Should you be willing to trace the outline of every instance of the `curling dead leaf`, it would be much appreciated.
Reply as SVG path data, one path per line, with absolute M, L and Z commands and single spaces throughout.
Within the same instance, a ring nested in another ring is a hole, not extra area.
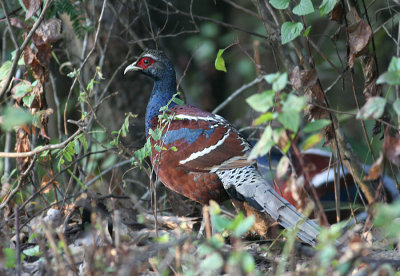
M 317 81 L 318 77 L 315 70 L 300 70 L 298 66 L 290 73 L 289 78 L 293 88 L 302 92 L 304 92 L 308 102 L 317 104 L 321 106 L 325 106 L 324 95 Z M 308 104 L 306 110 L 309 115 L 310 115 L 310 119 L 320 119 L 325 117 L 329 114 L 327 111 L 321 108 L 311 104 Z
M 20 128 L 20 129 L 17 130 L 16 137 L 16 142 L 15 149 L 17 153 L 29 152 L 31 149 L 28 133 Z M 20 172 L 25 170 L 28 166 L 30 159 L 29 157 L 23 157 L 19 158 L 16 158 L 18 169 Z
M 28 28 L 28 25 L 17 17 L 12 17 L 11 16 L 10 21 L 11 26 L 21 29 Z
M 383 145 L 385 157 L 392 163 L 396 165 L 400 165 L 400 135 L 398 131 L 389 131 L 389 128 L 386 128 L 385 133 L 384 145 Z
M 27 10 L 26 14 L 25 19 L 26 20 L 33 16 L 38 10 L 40 7 L 42 3 L 42 0 L 23 0 L 24 6 L 25 6 Z
M 36 35 L 40 37 L 43 42 L 52 43 L 56 42 L 60 37 L 61 29 L 61 20 L 60 20 L 56 18 L 51 18 L 47 20 L 45 20 L 41 23 L 36 31 Z
M 348 63 L 351 68 L 354 66 L 355 58 L 363 54 L 367 49 L 372 36 L 372 31 L 368 23 L 363 20 L 361 20 L 356 23 L 348 27 L 347 30 L 349 37 L 349 42 L 350 52 L 349 59 Z
M 382 91 L 382 85 L 378 84 L 377 83 L 377 77 L 378 79 L 376 68 L 375 59 L 375 55 L 374 54 L 369 57 L 369 59 L 366 64 L 363 68 L 363 70 L 365 81 L 363 92 L 364 97 L 368 98 L 376 96 L 380 96 Z
M 364 176 L 363 179 L 365 181 L 371 181 L 375 180 L 379 178 L 383 171 L 383 156 L 382 152 L 381 152 L 378 159 L 375 161 L 369 170 L 368 175 Z
M 338 2 L 337 2 L 331 13 L 330 20 L 340 22 L 342 19 L 343 12 L 343 8 L 340 1 Z
M 315 70 L 300 70 L 299 66 L 296 66 L 289 75 L 289 80 L 294 89 L 298 90 L 312 87 L 317 81 L 317 75 Z
M 49 185 L 50 180 L 52 180 L 53 176 L 53 172 L 51 171 L 47 174 L 43 175 L 41 183 L 41 188 L 43 187 L 47 187 L 41 192 L 46 194 L 50 192 L 52 185 L 58 186 L 59 186 L 57 180 L 53 180 L 51 185 Z

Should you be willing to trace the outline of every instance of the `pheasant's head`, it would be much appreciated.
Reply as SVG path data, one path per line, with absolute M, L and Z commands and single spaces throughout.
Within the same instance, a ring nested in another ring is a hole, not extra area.
M 145 50 L 139 57 L 135 62 L 126 67 L 124 74 L 130 71 L 138 71 L 153 78 L 156 81 L 160 80 L 164 80 L 167 78 L 175 78 L 175 72 L 172 64 L 164 52 L 160 50 Z

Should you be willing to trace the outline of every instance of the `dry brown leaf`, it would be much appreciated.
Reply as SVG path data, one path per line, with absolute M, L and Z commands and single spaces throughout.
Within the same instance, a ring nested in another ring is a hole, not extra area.
M 25 22 L 21 20 L 17 17 L 12 17 L 11 16 L 10 21 L 11 26 L 21 29 L 27 29 L 28 27 L 28 26 Z
M 342 6 L 340 1 L 338 2 L 337 2 L 331 13 L 330 20 L 340 22 L 342 21 L 343 10 L 343 6 Z
M 23 0 L 24 6 L 25 6 L 27 10 L 25 18 L 25 20 L 29 19 L 32 16 L 37 12 L 40 7 L 42 3 L 42 0 Z
M 368 175 L 364 176 L 363 179 L 365 181 L 372 181 L 378 179 L 383 172 L 383 155 L 381 152 L 380 155 L 378 159 L 374 162 L 370 169 L 368 173 Z
M 20 129 L 17 130 L 16 135 L 16 142 L 15 149 L 17 153 L 29 152 L 31 149 L 29 138 L 27 132 L 20 128 Z M 28 166 L 30 161 L 30 157 L 22 157 L 20 158 L 16 158 L 18 169 L 20 172 L 25 171 L 25 170 Z
M 46 186 L 47 184 L 48 186 L 41 192 L 46 194 L 50 192 L 51 188 L 53 185 L 58 186 L 59 186 L 59 182 L 58 184 L 57 180 L 52 181 L 52 185 L 49 185 L 48 185 L 51 179 L 53 178 L 53 171 L 51 170 L 42 177 L 41 186 L 40 186 L 41 188 Z
M 38 50 L 36 56 L 39 62 L 42 66 L 48 65 L 50 63 L 52 50 L 50 43 L 43 43 L 43 44 L 36 46 Z
M 43 41 L 41 42 L 37 39 L 38 44 L 34 44 L 38 45 L 44 42 L 45 43 L 53 43 L 60 39 L 61 27 L 61 20 L 60 20 L 56 18 L 51 18 L 47 20 L 45 20 L 40 24 L 35 33 Z
M 386 128 L 385 133 L 384 146 L 383 144 L 385 157 L 391 162 L 396 165 L 400 165 L 400 136 L 399 132 L 392 133 L 389 129 L 390 128 Z
M 311 87 L 317 83 L 317 75 L 315 70 L 300 70 L 299 66 L 296 66 L 290 74 L 289 77 L 290 82 L 294 89 L 299 90 L 305 89 Z
M 368 23 L 363 20 L 361 20 L 356 23 L 348 27 L 347 30 L 349 37 L 349 42 L 350 52 L 349 59 L 348 63 L 351 69 L 354 66 L 355 58 L 363 54 L 367 49 L 372 36 L 372 32 L 371 28 Z
M 382 91 L 382 85 L 375 84 L 378 77 L 376 69 L 375 60 L 375 56 L 374 54 L 369 57 L 369 59 L 366 64 L 363 68 L 363 70 L 365 81 L 364 87 L 363 94 L 366 99 L 376 96 L 380 96 Z

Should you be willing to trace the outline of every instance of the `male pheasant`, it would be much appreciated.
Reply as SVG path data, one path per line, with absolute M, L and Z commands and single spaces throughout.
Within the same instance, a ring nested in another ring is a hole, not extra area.
M 124 74 L 130 71 L 138 71 L 154 79 L 154 85 L 146 111 L 145 120 L 145 133 L 149 137 L 149 131 L 154 133 L 162 126 L 162 135 L 160 139 L 154 139 L 156 135 L 151 135 L 152 152 L 151 161 L 154 169 L 162 183 L 170 189 L 202 204 L 208 204 L 210 199 L 221 202 L 229 198 L 256 212 L 260 215 L 271 218 L 285 228 L 294 228 L 300 221 L 298 236 L 301 240 L 311 245 L 315 245 L 319 227 L 315 222 L 306 218 L 292 205 L 275 191 L 270 183 L 265 180 L 258 171 L 254 161 L 248 159 L 251 146 L 230 123 L 220 116 L 207 112 L 186 104 L 180 105 L 171 100 L 177 92 L 175 71 L 173 65 L 164 52 L 157 50 L 147 50 L 140 55 L 137 61 L 126 67 Z M 160 109 L 168 104 L 169 108 L 169 118 L 161 117 Z

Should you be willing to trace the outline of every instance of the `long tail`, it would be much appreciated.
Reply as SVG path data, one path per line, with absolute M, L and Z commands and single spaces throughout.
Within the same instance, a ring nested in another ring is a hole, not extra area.
M 307 218 L 292 205 L 275 191 L 272 186 L 265 180 L 262 177 L 254 166 L 249 166 L 230 170 L 218 171 L 216 172 L 220 178 L 226 190 L 231 197 L 242 201 L 246 201 L 248 204 L 260 212 L 266 213 L 285 228 L 291 228 L 298 227 L 299 230 L 297 234 L 298 237 L 305 242 L 313 246 L 316 244 L 316 239 L 320 231 L 319 225 L 313 221 Z
M 277 193 L 268 183 L 266 186 L 264 182 L 264 185 L 259 185 L 256 190 L 256 195 L 255 193 L 254 199 L 262 208 L 264 212 L 265 212 L 285 228 L 291 228 L 298 227 L 298 231 L 297 235 L 301 240 L 315 247 L 316 239 L 320 232 L 320 228 L 318 224 L 311 220 L 307 218 L 301 213 L 292 205 L 286 200 Z

